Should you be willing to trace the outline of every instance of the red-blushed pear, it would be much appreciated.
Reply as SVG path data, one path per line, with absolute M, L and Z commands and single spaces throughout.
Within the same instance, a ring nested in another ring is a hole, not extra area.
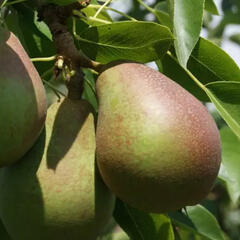
M 114 206 L 114 197 L 105 185 L 96 170 L 95 163 L 95 134 L 94 117 L 90 104 L 82 100 L 74 100 L 66 99 L 50 106 L 48 112 L 44 131 L 37 142 L 29 152 L 19 161 L 14 165 L 0 169 L 0 216 L 9 234 L 13 240 L 51 240 L 55 239 L 60 240 L 96 240 L 97 236 L 102 232 L 110 220 Z
M 141 64 L 133 63 L 111 63 L 103 70 L 97 80 L 97 92 L 99 100 L 99 114 L 97 126 L 97 162 L 104 181 L 119 198 L 134 207 L 150 212 L 166 212 L 179 209 L 188 205 L 193 205 L 201 201 L 208 194 L 212 187 L 219 170 L 221 155 L 221 150 L 219 134 L 216 124 L 202 103 L 179 85 L 161 73 Z
M 0 112 L 0 167 L 13 163 L 20 159 L 32 146 L 39 136 L 44 124 L 47 109 L 47 105 L 44 87 L 38 73 L 21 44 L 14 34 L 1 29 L 0 30 Z

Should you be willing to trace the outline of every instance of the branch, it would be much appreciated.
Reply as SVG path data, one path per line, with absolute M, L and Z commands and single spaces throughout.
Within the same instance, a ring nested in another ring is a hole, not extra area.
M 93 61 L 92 61 L 76 48 L 72 34 L 68 30 L 66 25 L 66 21 L 72 14 L 73 10 L 80 10 L 87 5 L 85 4 L 90 2 L 89 0 L 85 0 L 84 5 L 77 2 L 73 4 L 65 6 L 59 6 L 51 4 L 43 7 L 39 10 L 39 20 L 43 20 L 48 26 L 52 34 L 55 47 L 59 56 L 63 56 L 65 62 L 70 70 L 74 70 L 75 74 L 70 80 L 68 84 L 69 92 L 69 98 L 80 98 L 83 90 L 83 73 L 80 67 L 84 67 L 93 69 L 99 72 L 102 65 Z

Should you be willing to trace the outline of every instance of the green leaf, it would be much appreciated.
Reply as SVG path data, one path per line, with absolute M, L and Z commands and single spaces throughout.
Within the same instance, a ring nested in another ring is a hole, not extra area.
M 11 240 L 11 239 L 4 226 L 2 222 L 1 221 L 0 219 L 0 239 L 3 240 Z
M 216 219 L 207 209 L 200 205 L 195 205 L 197 206 L 193 206 L 187 207 L 187 212 L 188 216 L 191 220 L 198 231 L 198 233 L 212 240 L 224 240 L 221 229 Z
M 45 23 L 46 22 L 40 21 L 39 23 L 38 19 L 38 15 L 37 11 L 34 11 L 34 23 L 37 29 L 51 41 L 52 41 L 52 35 L 48 27 Z
M 215 3 L 214 0 L 205 0 L 205 9 L 209 12 L 216 15 L 219 15 L 219 12 Z
M 82 51 L 89 57 L 102 63 L 107 63 L 114 60 L 125 59 L 144 63 L 156 60 L 160 58 L 165 54 L 173 40 L 173 36 L 168 28 L 155 23 L 145 22 L 140 22 L 124 21 L 111 24 L 108 24 L 92 27 L 81 33 L 79 41 Z
M 236 34 L 234 34 L 230 36 L 230 40 L 240 45 L 240 33 Z
M 226 53 L 214 44 L 204 39 L 200 39 L 200 40 L 193 52 L 188 65 L 189 69 L 180 68 L 176 63 L 173 55 L 163 57 L 162 64 L 163 72 L 171 78 L 176 81 L 192 93 L 201 100 L 206 101 L 205 96 L 202 91 L 204 91 L 213 103 L 221 116 L 237 136 L 240 136 L 240 70 L 236 63 Z M 191 80 L 200 87 L 201 91 L 198 91 L 196 86 L 192 83 L 188 82 Z
M 98 104 L 96 94 L 95 80 L 93 75 L 91 71 L 88 69 L 83 69 L 84 75 L 84 87 L 83 98 L 89 101 L 97 113 L 98 108 Z
M 192 78 L 206 93 L 210 99 L 216 107 L 219 113 L 236 135 L 240 137 L 240 107 L 240 98 L 239 100 L 240 92 L 240 69 L 230 56 L 221 49 L 216 45 L 209 41 L 202 38 L 199 41 L 192 54 L 189 62 L 188 67 L 191 72 L 197 79 Z
M 170 5 L 172 19 L 173 25 L 173 31 L 176 38 L 174 43 L 178 59 L 181 65 L 185 67 L 191 53 L 199 38 L 200 33 L 202 25 L 203 17 L 204 0 L 168 0 Z
M 76 17 L 68 19 L 68 25 L 69 29 L 72 29 L 73 25 L 73 21 L 74 19 L 76 24 L 75 28 L 77 34 L 79 35 L 85 30 L 89 28 L 89 26 L 96 26 L 104 24 L 101 22 L 94 21 L 89 19 L 89 20 L 82 18 L 74 18 Z M 93 17 L 96 13 L 98 9 L 96 8 L 97 9 L 87 7 L 80 11 L 88 18 L 89 18 Z M 112 20 L 108 13 L 104 10 L 103 10 L 98 14 L 97 18 L 105 21 L 112 22 Z M 91 3 L 93 3 L 96 5 L 100 5 L 96 2 L 91 1 Z
M 61 76 L 61 75 L 56 79 L 53 78 L 46 82 L 45 80 L 44 85 L 46 92 L 46 94 L 48 102 L 48 107 L 54 103 L 58 101 L 59 101 L 59 97 L 67 96 L 68 94 L 68 90 L 66 84 L 66 83 Z M 61 92 L 62 94 L 59 93 Z
M 170 214 L 172 220 L 174 224 L 180 228 L 187 230 L 193 233 L 203 237 L 208 240 L 224 240 L 221 229 L 216 219 L 207 209 L 200 205 L 195 205 L 197 206 L 190 206 L 186 208 L 187 212 L 187 215 L 179 212 L 173 213 Z
M 238 66 L 230 56 L 224 51 L 219 47 L 210 41 L 203 38 L 200 38 L 192 54 L 188 63 L 188 69 L 204 84 L 217 81 L 240 81 L 240 70 Z
M 170 219 L 166 216 L 162 214 L 152 214 L 143 212 L 129 206 L 118 199 L 116 203 L 114 214 L 114 218 L 126 233 L 130 236 L 131 240 L 157 240 L 161 239 L 168 240 L 174 240 L 174 235 Z
M 114 232 L 100 237 L 96 240 L 130 240 L 130 239 L 127 234 L 118 227 Z
M 88 17 L 93 17 L 96 13 L 98 10 L 99 9 L 89 8 L 88 7 L 82 10 L 82 12 Z M 112 20 L 108 13 L 104 10 L 103 10 L 98 14 L 97 18 L 100 19 L 105 20 L 111 22 L 112 22 Z M 101 25 L 102 25 L 102 23 L 90 21 L 92 26 Z
M 164 1 L 161 1 L 157 3 L 154 8 L 156 10 L 162 11 L 166 13 L 170 13 L 169 12 L 168 2 Z
M 176 82 L 192 94 L 197 98 L 202 101 L 207 102 L 209 101 L 209 99 L 205 92 L 197 85 L 187 73 L 186 71 L 178 62 L 172 55 L 166 54 L 161 61 L 162 65 L 162 73 L 164 74 Z
M 206 85 L 206 92 L 209 97 L 216 107 L 218 111 L 222 117 L 237 136 L 240 137 L 240 82 L 214 82 Z
M 174 239 L 179 240 L 191 240 L 189 239 L 194 240 L 206 240 L 206 238 L 192 232 L 185 229 L 181 228 L 178 227 L 175 233 L 176 238 Z
M 240 70 L 233 60 L 223 51 L 215 45 L 208 41 L 202 39 L 193 53 L 189 65 L 191 72 L 187 69 L 184 68 L 185 72 L 176 67 L 172 70 L 166 70 L 171 73 L 174 73 L 174 80 L 180 81 L 180 77 L 183 79 L 181 85 L 198 97 L 203 100 L 201 92 L 197 92 L 195 86 L 191 84 L 187 84 L 187 80 L 192 79 L 207 95 L 214 104 L 219 113 L 236 135 L 240 137 L 240 84 L 239 80 L 240 74 Z M 166 64 L 164 68 L 164 60 L 166 56 L 163 60 L 163 71 L 171 67 Z M 209 47 L 213 45 L 213 49 Z M 190 77 L 185 76 L 185 73 Z M 213 55 L 209 54 L 207 53 L 212 53 Z
M 155 7 L 154 9 L 155 11 L 156 16 L 159 22 L 164 25 L 170 28 L 172 28 L 172 22 L 168 12 L 168 9 L 167 2 L 159 2 Z
M 163 12 L 164 11 L 155 10 L 156 15 L 159 22 L 160 23 L 163 25 L 164 25 L 170 28 L 172 27 L 172 23 L 170 17 L 167 13 Z
M 32 10 L 24 5 L 19 5 L 16 9 L 16 10 L 12 8 L 11 11 L 6 20 L 6 23 L 9 30 L 16 34 L 28 54 L 30 58 L 39 57 L 45 57 L 50 56 L 55 54 L 55 48 L 52 41 L 50 40 L 51 36 L 49 36 L 49 31 L 47 27 L 40 23 L 36 22 L 36 12 Z M 34 64 L 39 72 L 41 74 L 53 66 L 53 62 L 36 62 Z
M 225 127 L 220 130 L 220 131 L 222 147 L 222 162 L 219 175 L 220 178 L 225 181 L 228 191 L 232 201 L 236 204 L 238 202 L 240 195 L 240 173 L 239 175 L 240 163 L 239 159 L 240 153 L 240 139 L 235 135 L 234 134 L 229 127 Z
M 6 19 L 5 18 L 5 23 L 9 30 L 15 34 L 18 38 L 26 51 L 28 52 L 24 38 L 24 35 L 22 31 L 20 26 L 19 25 L 19 16 L 17 11 L 11 8 L 11 13 L 9 14 L 8 15 Z

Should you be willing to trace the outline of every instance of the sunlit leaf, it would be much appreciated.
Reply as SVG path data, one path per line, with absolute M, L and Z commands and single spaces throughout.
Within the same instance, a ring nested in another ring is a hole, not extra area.
M 215 0 L 205 0 L 205 9 L 209 12 L 216 15 L 219 15 L 219 13 L 216 5 L 214 1 Z
M 107 63 L 114 60 L 125 59 L 144 63 L 156 60 L 162 57 L 166 52 L 173 41 L 173 37 L 170 31 L 167 27 L 155 23 L 147 22 L 142 22 L 122 21 L 124 22 L 119 22 L 92 27 L 81 33 L 79 41 L 80 41 L 80 46 L 83 52 L 92 59 L 96 60 L 102 63 Z
M 203 18 L 204 0 L 168 0 L 171 9 L 171 13 L 173 25 L 173 31 L 176 38 L 175 43 L 174 41 L 177 57 L 181 65 L 185 67 L 192 51 L 197 42 L 198 41 L 202 25 Z
M 203 237 L 207 240 L 224 240 L 221 229 L 216 219 L 207 209 L 200 205 L 194 205 L 196 206 L 192 206 L 186 207 L 187 216 L 186 213 L 175 212 L 170 214 L 172 220 L 174 224 L 180 228 L 184 229 L 188 231 Z
M 228 191 L 231 198 L 234 203 L 237 203 L 239 199 L 240 195 L 240 173 L 239 175 L 240 163 L 239 159 L 240 153 L 240 139 L 233 133 L 229 127 L 225 127 L 220 130 L 222 147 L 222 162 L 220 170 L 219 177 L 225 181 L 227 186 Z
M 157 240 L 161 239 L 168 240 L 174 240 L 174 235 L 170 219 L 166 216 L 162 214 L 152 214 L 143 212 L 131 207 L 125 203 L 124 203 L 119 200 L 117 200 L 115 209 L 114 214 L 115 219 L 125 232 L 130 236 L 131 240 Z

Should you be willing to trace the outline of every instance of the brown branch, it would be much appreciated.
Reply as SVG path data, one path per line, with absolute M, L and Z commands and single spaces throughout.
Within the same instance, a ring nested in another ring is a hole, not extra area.
M 80 68 L 83 67 L 94 69 L 96 71 L 100 71 L 102 64 L 92 61 L 88 58 L 76 48 L 72 34 L 68 30 L 66 24 L 66 20 L 72 15 L 72 11 L 75 9 L 79 10 L 83 8 L 82 4 L 78 3 L 75 3 L 70 5 L 64 6 L 59 6 L 51 4 L 46 6 L 42 7 L 39 12 L 39 16 L 40 20 L 44 20 L 48 26 L 52 34 L 53 38 L 54 44 L 56 48 L 58 55 L 63 56 L 70 69 L 75 71 L 75 75 L 71 79 L 68 84 L 70 98 L 80 98 L 81 94 L 83 90 L 83 73 Z M 91 1 L 87 0 L 84 3 L 88 3 Z

